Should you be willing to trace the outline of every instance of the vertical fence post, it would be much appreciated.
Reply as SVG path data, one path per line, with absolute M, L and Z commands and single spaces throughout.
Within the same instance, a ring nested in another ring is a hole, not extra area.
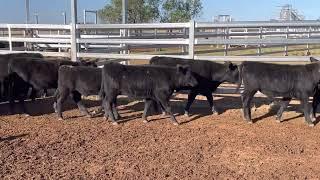
M 71 60 L 73 61 L 77 61 L 77 54 L 78 50 L 77 39 L 79 37 L 79 33 L 77 31 L 77 26 L 76 28 L 77 22 L 77 0 L 71 0 L 71 25 L 70 29 L 71 33 Z
M 308 43 L 307 45 L 307 51 L 306 55 L 309 56 L 311 55 L 310 49 L 310 45 Z M 308 30 L 308 37 L 307 35 L 308 39 L 310 39 L 311 35 L 311 28 L 312 30 L 311 25 Z
M 155 27 L 154 32 L 154 39 L 157 39 L 158 37 L 158 31 Z M 161 48 L 157 48 L 157 46 L 154 50 L 156 51 L 154 52 L 157 52 L 161 51 Z
M 83 24 L 86 24 L 87 22 L 87 12 L 88 12 L 85 8 L 83 11 Z M 84 49 L 86 53 L 88 49 L 87 47 L 87 43 L 84 43 Z M 87 31 L 85 30 L 84 29 L 83 34 L 87 34 Z
M 12 51 L 13 50 L 12 47 L 12 34 L 10 25 L 9 24 L 7 25 L 8 29 L 8 37 L 9 43 L 8 41 L 9 45 L 9 50 Z
M 229 29 L 228 26 L 225 30 L 225 39 L 229 39 Z M 230 45 L 226 44 L 225 45 L 224 52 L 224 56 L 227 56 L 228 54 L 228 46 Z
M 262 51 L 261 50 L 262 44 L 259 44 L 258 47 L 258 56 L 261 56 Z M 260 27 L 259 30 L 259 38 L 261 41 L 262 37 L 262 27 Z
M 126 24 L 128 19 L 127 10 L 128 4 L 128 0 L 122 0 L 122 24 Z M 128 52 L 128 45 L 126 44 L 120 44 L 121 50 L 120 54 L 127 54 Z M 120 29 L 120 36 L 123 38 L 127 38 L 127 32 L 130 30 L 124 29 Z M 129 62 L 127 61 L 125 61 L 125 64 L 129 64 Z
M 94 19 L 96 25 L 97 23 L 98 25 L 98 11 L 95 11 L 95 21 Z
M 87 12 L 85 8 L 83 11 L 83 24 L 86 24 L 87 20 L 86 19 L 86 14 Z
M 190 59 L 194 59 L 194 51 L 195 35 L 195 21 L 193 20 L 191 20 L 189 24 L 190 24 L 189 29 L 189 53 L 188 51 L 189 57 Z
M 183 28 L 182 30 L 183 34 L 183 38 L 185 38 L 186 40 L 187 36 L 186 28 Z M 181 50 L 184 55 L 187 51 L 186 48 L 186 45 L 182 45 L 182 46 Z
M 285 52 L 284 56 L 288 56 L 288 45 L 285 45 Z M 289 37 L 289 27 L 287 27 L 286 30 L 286 39 L 290 38 Z

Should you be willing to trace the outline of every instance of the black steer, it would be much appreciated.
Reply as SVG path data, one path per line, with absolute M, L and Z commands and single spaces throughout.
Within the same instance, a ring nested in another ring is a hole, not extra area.
M 38 53 L 13 53 L 15 54 L 10 54 L 0 55 L 0 102 L 9 100 L 9 81 L 8 64 L 10 60 L 10 59 L 17 58 L 40 58 L 44 57 L 40 54 Z M 19 78 L 17 81 L 15 77 L 13 77 L 13 82 L 17 88 L 21 87 L 21 89 L 27 89 L 30 87 L 27 83 L 23 83 Z M 20 91 L 21 94 L 27 94 L 27 91 L 25 92 Z
M 9 73 L 15 73 L 19 75 L 24 81 L 30 84 L 35 88 L 38 90 L 54 88 L 57 88 L 58 75 L 58 71 L 59 67 L 63 65 L 82 66 L 96 66 L 94 63 L 86 62 L 85 63 L 81 62 L 74 62 L 67 60 L 56 60 L 34 59 L 24 59 L 14 58 L 16 59 L 11 59 L 9 62 Z
M 309 97 L 314 95 L 318 84 L 320 80 L 320 63 L 314 63 L 303 65 L 286 65 L 272 64 L 256 62 L 243 62 L 240 66 L 240 85 L 242 79 L 244 86 L 244 90 L 242 94 L 242 99 L 244 119 L 252 123 L 251 116 L 250 103 L 255 93 L 259 91 L 267 96 L 272 98 L 277 97 L 283 97 L 281 106 L 276 119 L 280 122 L 281 120 L 281 116 L 285 108 L 293 97 L 299 99 L 303 107 L 304 112 L 305 120 L 310 126 L 314 126 L 313 122 L 314 118 L 314 114 L 312 113 L 308 103 Z
M 57 99 L 57 103 L 53 106 L 58 114 L 59 119 L 62 119 L 62 104 L 67 98 L 70 95 L 78 107 L 81 112 L 90 117 L 91 115 L 81 101 L 81 95 L 87 96 L 92 95 L 98 95 L 100 91 L 101 83 L 101 69 L 96 67 L 68 66 L 64 65 L 59 68 L 58 77 L 59 75 L 58 82 L 58 87 L 56 91 L 55 95 Z
M 283 98 L 277 101 L 280 106 L 280 107 L 277 113 L 276 118 L 279 121 L 283 120 L 282 119 L 282 115 L 284 111 L 287 107 L 289 103 L 292 99 L 291 97 L 283 97 Z M 313 96 L 312 109 L 314 117 L 316 117 L 316 115 L 317 107 L 320 102 L 320 87 L 318 83 L 317 89 L 316 87 L 315 92 Z M 313 57 L 310 57 L 310 62 L 319 62 L 319 60 Z
M 201 94 L 202 95 L 206 96 L 208 102 L 211 109 L 212 113 L 219 114 L 213 103 L 213 98 L 212 94 L 222 82 L 229 82 L 234 83 L 238 82 L 239 76 L 239 72 L 237 66 L 229 62 L 222 64 L 209 61 L 196 60 L 166 57 L 159 57 L 157 56 L 150 59 L 150 64 L 158 65 L 175 66 L 178 64 L 186 65 L 190 65 L 192 71 L 198 82 L 197 86 L 191 88 L 187 87 L 180 88 L 186 90 L 190 90 L 188 96 L 188 101 L 185 107 L 185 115 L 189 116 L 189 110 L 191 105 L 195 99 L 197 95 Z
M 113 109 L 117 96 L 122 94 L 131 97 L 145 99 L 145 106 L 143 114 L 144 122 L 147 122 L 147 112 L 152 102 L 153 101 L 158 102 L 166 112 L 170 115 L 172 122 L 176 125 L 178 125 L 169 105 L 170 98 L 175 89 L 178 89 L 185 86 L 193 86 L 197 85 L 197 81 L 192 74 L 189 66 L 185 66 L 177 65 L 177 67 L 144 66 L 127 66 L 115 63 L 110 63 L 105 65 L 104 66 L 102 72 L 101 95 L 103 98 L 103 106 L 105 109 L 105 118 L 111 117 L 110 118 L 113 124 L 117 124 L 115 117 L 112 111 L 117 111 Z
M 318 84 L 317 89 L 313 97 L 313 102 L 312 104 L 314 116 L 316 117 L 316 113 L 318 104 L 320 103 L 320 84 Z M 319 62 L 319 60 L 313 57 L 310 57 L 310 62 Z
M 67 60 L 51 60 L 31 58 L 14 58 L 9 61 L 8 65 L 8 69 L 9 75 L 13 73 L 17 74 L 21 78 L 27 83 L 37 90 L 42 90 L 53 89 L 57 88 L 58 78 L 58 71 L 59 67 L 63 65 L 82 66 L 97 66 L 92 62 L 74 62 Z M 12 88 L 10 91 L 13 92 Z

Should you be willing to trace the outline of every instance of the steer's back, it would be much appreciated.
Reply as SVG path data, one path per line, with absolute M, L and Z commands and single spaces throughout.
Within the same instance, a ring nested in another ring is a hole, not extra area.
M 121 92 L 118 93 L 125 94 L 130 96 L 139 97 L 148 97 L 153 96 L 154 90 L 160 88 L 169 88 L 172 82 L 173 76 L 174 76 L 175 68 L 165 67 L 140 66 L 126 66 L 114 63 L 110 63 L 105 65 L 103 69 L 103 79 L 108 84 L 103 87 L 106 88 L 112 88 L 117 89 Z
M 70 66 L 64 65 L 59 68 L 59 73 L 58 88 L 66 88 L 70 90 L 71 91 L 75 90 L 86 96 L 89 95 L 94 95 L 98 94 L 99 91 L 101 86 L 101 69 L 99 68 L 92 67 Z
M 288 65 L 274 64 L 254 62 L 244 62 L 241 66 L 241 75 L 243 78 L 244 85 L 246 88 L 257 89 L 261 91 L 264 91 L 280 95 L 285 94 L 294 94 L 298 91 L 300 91 L 312 89 L 314 82 L 312 82 L 313 78 L 312 69 L 313 68 L 312 64 L 306 65 Z
M 151 57 L 150 64 L 158 65 L 162 65 L 174 67 L 178 65 L 178 64 L 182 65 L 186 65 L 190 66 L 192 72 L 196 73 L 202 77 L 211 78 L 212 72 L 213 71 L 218 70 L 221 64 L 208 61 L 201 61 L 189 59 L 176 58 L 166 57 L 162 57 L 156 56 L 152 58 Z
M 51 61 L 47 61 L 40 59 L 31 59 L 15 58 L 10 60 L 9 65 L 8 64 L 10 73 L 14 72 L 18 74 L 23 80 L 30 83 L 35 87 L 39 89 L 46 88 L 54 88 L 57 86 L 58 74 L 58 67 L 55 63 Z

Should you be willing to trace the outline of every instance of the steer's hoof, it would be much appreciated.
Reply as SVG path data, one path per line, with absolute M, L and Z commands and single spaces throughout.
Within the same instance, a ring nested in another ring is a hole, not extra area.
M 190 117 L 190 116 L 189 112 L 185 111 L 184 116 L 186 117 Z
M 118 125 L 118 123 L 116 122 L 112 122 L 112 125 Z
M 180 123 L 174 122 L 173 125 L 178 126 L 179 124 Z
M 309 127 L 313 127 L 316 126 L 312 123 L 309 123 L 308 125 Z
M 216 111 L 212 111 L 212 115 L 218 115 L 220 114 Z
M 108 120 L 108 117 L 103 117 L 103 120 Z
M 64 119 L 61 117 L 59 117 L 58 120 L 61 121 Z
M 253 122 L 251 121 L 247 121 L 248 124 L 253 124 Z
M 84 117 L 88 118 L 92 118 L 93 116 L 89 114 Z
M 58 103 L 54 102 L 53 107 L 56 114 L 57 112 L 57 104 Z
M 162 112 L 161 116 L 163 117 L 167 115 L 166 112 Z
M 25 114 L 25 117 L 30 117 L 30 115 L 29 114 Z
M 282 121 L 280 117 L 276 116 L 276 121 L 277 123 L 281 123 Z
M 143 123 L 148 123 L 148 121 L 147 120 L 143 120 Z

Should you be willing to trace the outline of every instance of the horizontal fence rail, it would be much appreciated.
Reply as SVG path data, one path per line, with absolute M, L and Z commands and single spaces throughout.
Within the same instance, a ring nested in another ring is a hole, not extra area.
M 275 22 L 269 21 L 268 22 L 258 21 L 219 23 L 207 23 L 191 21 L 187 23 L 118 24 L 76 24 L 74 29 L 71 25 L 33 24 L 0 24 L 0 46 L 2 42 L 4 47 L 0 47 L 0 53 L 12 53 L 24 51 L 29 52 L 39 52 L 45 55 L 52 56 L 65 56 L 73 59 L 82 58 L 98 58 L 121 59 L 133 60 L 140 59 L 147 60 L 156 55 L 186 58 L 198 60 L 227 61 L 225 60 L 238 61 L 246 61 L 295 62 L 304 62 L 309 61 L 308 57 L 302 56 L 262 56 L 262 48 L 278 46 L 283 48 L 283 54 L 288 55 L 290 45 L 304 45 L 308 53 L 311 45 L 320 45 L 320 21 Z M 223 46 L 222 52 L 224 56 L 208 55 L 202 55 L 198 53 L 197 47 L 206 45 L 215 46 Z M 250 48 L 256 49 L 256 56 L 229 56 L 230 47 L 239 47 L 239 48 L 251 46 Z M 164 54 L 158 54 L 160 48 L 177 48 L 182 50 L 174 53 Z M 157 51 L 145 54 L 142 50 L 153 48 Z M 131 53 L 138 50 L 138 53 Z

